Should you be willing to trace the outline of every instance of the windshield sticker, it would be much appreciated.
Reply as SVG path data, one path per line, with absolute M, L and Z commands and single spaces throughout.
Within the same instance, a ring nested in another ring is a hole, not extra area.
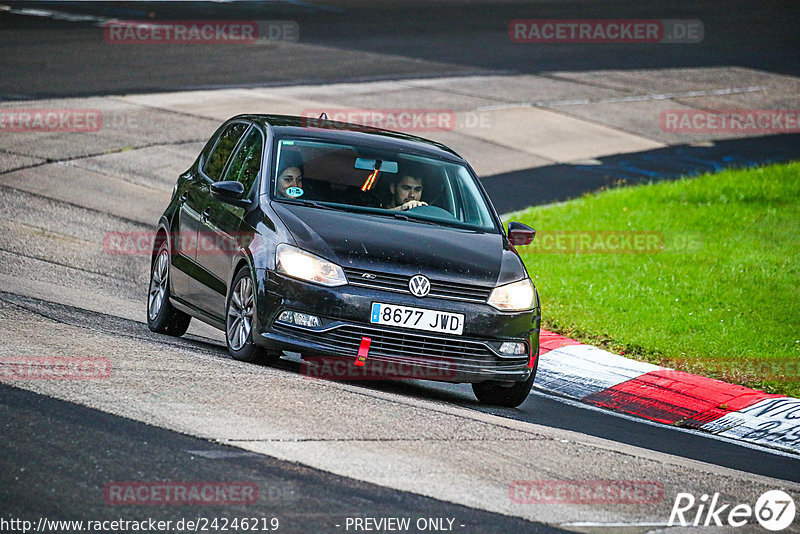
M 299 187 L 289 187 L 286 191 L 287 196 L 294 198 L 301 197 L 304 193 L 303 189 Z

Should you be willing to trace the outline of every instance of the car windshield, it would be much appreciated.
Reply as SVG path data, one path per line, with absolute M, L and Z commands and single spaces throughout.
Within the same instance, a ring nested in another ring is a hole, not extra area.
M 433 158 L 366 147 L 300 139 L 280 139 L 277 148 L 277 163 L 271 183 L 272 197 L 281 201 L 361 212 L 481 230 L 495 230 L 496 226 L 487 203 L 469 171 L 462 165 Z

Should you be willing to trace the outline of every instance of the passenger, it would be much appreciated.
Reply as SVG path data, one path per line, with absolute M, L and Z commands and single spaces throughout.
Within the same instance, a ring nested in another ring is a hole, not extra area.
M 404 211 L 421 206 L 427 206 L 428 204 L 421 200 L 424 184 L 422 178 L 406 174 L 398 179 L 396 179 L 389 184 L 389 189 L 391 196 L 390 200 L 386 207 L 387 209 Z

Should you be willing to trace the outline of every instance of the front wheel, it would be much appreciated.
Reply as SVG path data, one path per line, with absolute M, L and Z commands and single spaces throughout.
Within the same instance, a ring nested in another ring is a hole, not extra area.
M 535 377 L 535 368 L 528 380 L 522 382 L 516 382 L 510 386 L 505 386 L 490 382 L 476 383 L 472 384 L 472 388 L 475 395 L 482 404 L 486 404 L 514 408 L 520 406 L 527 398 L 531 390 Z
M 253 330 L 255 311 L 255 291 L 249 267 L 242 267 L 237 273 L 232 282 L 226 308 L 226 340 L 229 354 L 236 360 L 252 363 L 261 363 L 279 358 L 275 356 L 269 357 L 264 349 L 253 342 Z
M 150 330 L 154 332 L 175 336 L 182 336 L 187 330 L 191 320 L 191 316 L 177 309 L 170 303 L 169 268 L 170 262 L 168 245 L 165 240 L 160 247 L 152 266 L 148 296 L 147 323 Z

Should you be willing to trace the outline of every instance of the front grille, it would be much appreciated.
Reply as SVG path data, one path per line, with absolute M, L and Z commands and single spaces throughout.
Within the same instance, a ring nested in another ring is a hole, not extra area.
M 500 359 L 484 344 L 478 341 L 449 338 L 389 330 L 361 325 L 345 325 L 326 331 L 319 332 L 276 323 L 273 329 L 305 338 L 342 353 L 356 355 L 363 337 L 371 337 L 370 357 L 396 361 L 404 361 L 418 363 L 456 363 L 461 367 L 478 369 L 489 366 L 494 369 L 513 368 L 524 367 L 527 363 L 527 357 L 512 359 Z
M 408 286 L 410 276 L 351 268 L 344 268 L 350 285 L 410 294 Z M 470 284 L 456 283 L 430 279 L 431 287 L 427 297 L 431 297 L 480 303 L 485 303 L 493 289 Z

